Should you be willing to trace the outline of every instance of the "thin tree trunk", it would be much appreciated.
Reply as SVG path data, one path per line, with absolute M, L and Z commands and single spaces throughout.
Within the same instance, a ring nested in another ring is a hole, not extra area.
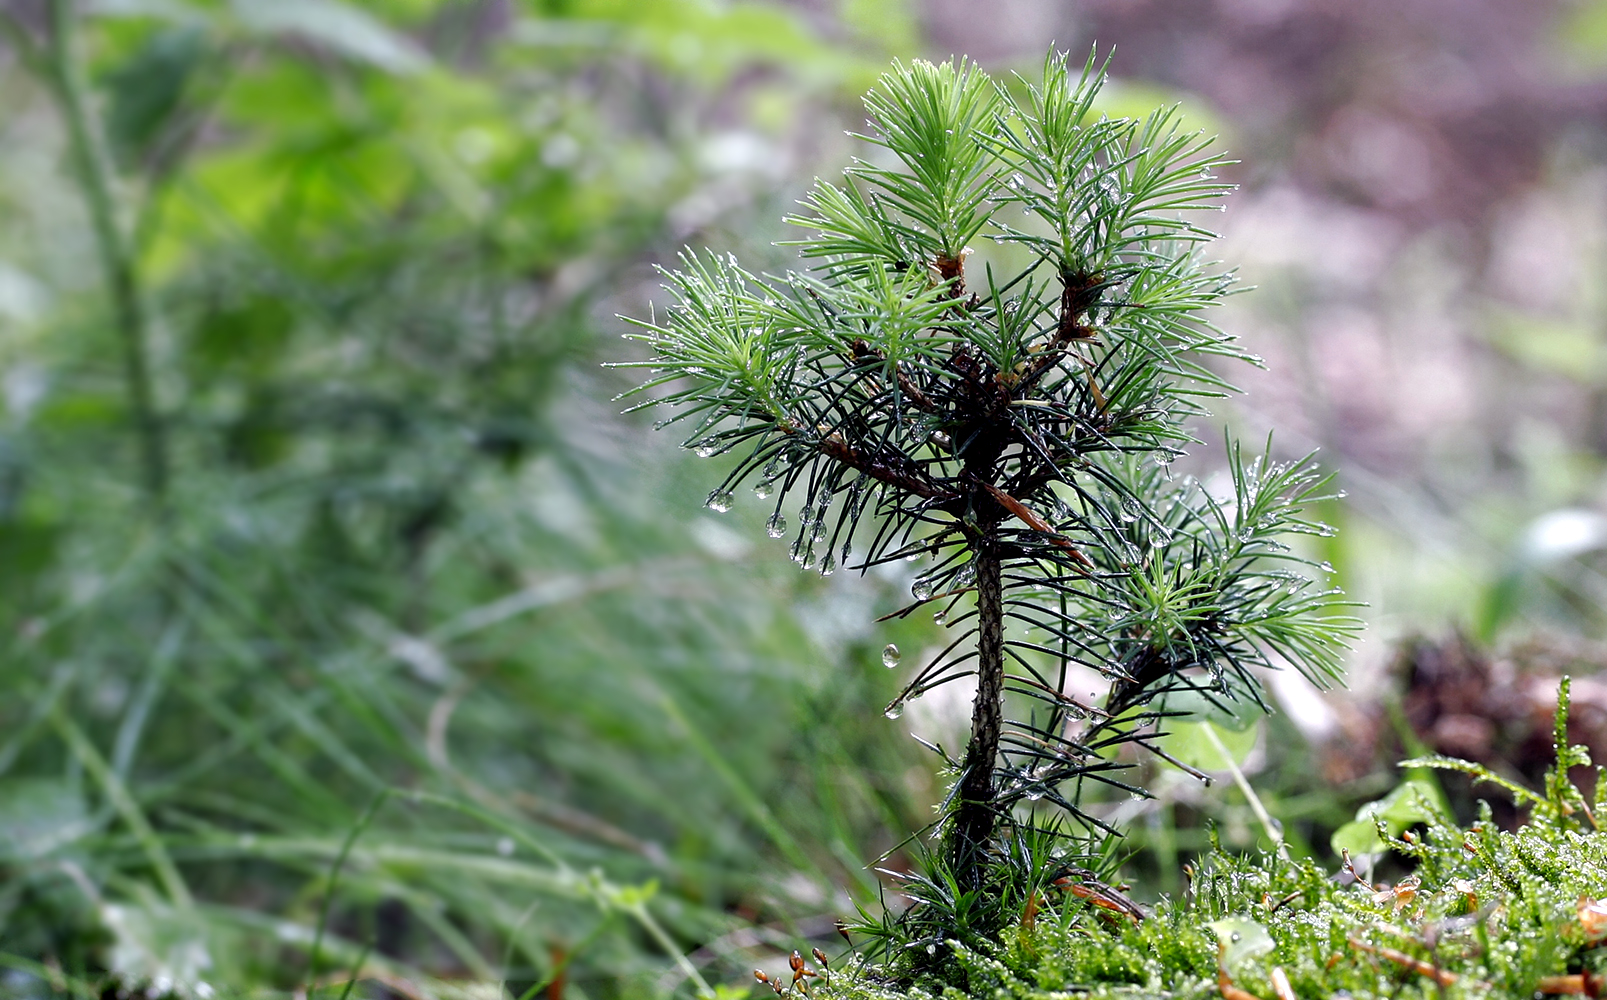
M 964 886 L 980 885 L 985 852 L 996 826 L 994 773 L 1002 724 L 1002 684 L 1004 669 L 1003 620 L 1001 569 L 998 553 L 985 542 L 975 550 L 978 621 L 978 686 L 973 706 L 970 741 L 967 748 L 951 839 L 951 859 L 954 870 Z

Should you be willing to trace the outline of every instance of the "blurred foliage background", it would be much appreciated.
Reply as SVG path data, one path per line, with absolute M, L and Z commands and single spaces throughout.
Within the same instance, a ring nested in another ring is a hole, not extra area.
M 996 70 L 1035 65 L 1049 45 L 1114 47 L 1111 111 L 1176 99 L 1240 159 L 1218 253 L 1256 287 L 1219 319 L 1268 361 L 1226 420 L 1291 455 L 1319 446 L 1350 494 L 1326 514 L 1342 531 L 1324 551 L 1373 624 L 1351 661 L 1352 691 L 1324 697 L 1279 675 L 1280 713 L 1243 744 L 1244 762 L 1296 848 L 1323 856 L 1330 832 L 1396 782 L 1392 760 L 1426 745 L 1526 774 L 1545 766 L 1556 675 L 1607 664 L 1607 7 L 1599 0 L 728 0 L 2 0 L 0 78 L 0 987 L 6 995 L 282 995 L 361 974 L 360 996 L 674 997 L 769 966 L 881 891 L 867 864 L 929 819 L 942 781 L 906 729 L 951 744 L 967 713 L 963 691 L 888 722 L 880 709 L 940 639 L 927 622 L 873 623 L 902 603 L 911 574 L 804 576 L 764 536 L 756 503 L 719 516 L 702 508 L 710 471 L 610 402 L 626 382 L 597 363 L 631 356 L 615 314 L 645 315 L 657 286 L 650 267 L 689 243 L 782 263 L 780 218 L 816 174 L 840 169 L 862 91 L 892 56 L 970 54 Z M 1143 763 L 1155 799 L 1108 802 L 1143 890 L 1171 890 L 1210 818 L 1230 845 L 1258 843 L 1245 800 Z M 1576 737 L 1607 756 L 1607 680 L 1574 684 Z M 907 650 L 900 672 L 880 665 L 887 641 Z M 1207 444 L 1190 461 L 1206 477 L 1219 458 Z

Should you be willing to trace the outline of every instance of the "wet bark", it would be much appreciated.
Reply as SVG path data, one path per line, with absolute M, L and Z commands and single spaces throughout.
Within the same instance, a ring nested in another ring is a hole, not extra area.
M 967 748 L 951 834 L 950 855 L 952 867 L 964 886 L 980 885 L 987 849 L 996 828 L 994 775 L 1002 725 L 1002 685 L 1004 670 L 1003 617 L 1001 570 L 998 552 L 984 541 L 975 552 L 978 622 L 978 685 L 973 707 L 970 741 Z

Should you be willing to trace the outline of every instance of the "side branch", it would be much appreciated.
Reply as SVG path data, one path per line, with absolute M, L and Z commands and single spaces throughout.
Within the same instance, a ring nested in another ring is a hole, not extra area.
M 816 441 L 816 448 L 822 453 L 879 481 L 909 492 L 928 500 L 946 500 L 955 498 L 952 493 L 944 490 L 921 474 L 905 467 L 901 456 L 894 462 L 888 462 L 880 456 L 868 454 L 852 446 L 836 431 Z
M 1084 568 L 1093 569 L 1092 563 L 1071 543 L 1034 512 L 1017 500 L 990 483 L 982 482 L 983 486 L 990 496 L 1010 513 L 1025 523 L 1034 530 L 1045 535 L 1051 543 L 1066 551 Z
M 904 396 L 918 408 L 927 413 L 939 413 L 940 409 L 907 372 L 895 364 L 894 369 L 897 384 Z M 857 364 L 872 363 L 886 365 L 886 355 L 861 340 L 855 340 L 851 346 L 853 362 Z

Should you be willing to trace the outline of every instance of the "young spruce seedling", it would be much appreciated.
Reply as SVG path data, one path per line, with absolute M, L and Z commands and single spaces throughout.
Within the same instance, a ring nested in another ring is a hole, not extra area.
M 796 244 L 810 269 L 778 276 L 753 275 L 728 256 L 687 253 L 666 278 L 676 301 L 661 321 L 634 324 L 654 351 L 639 407 L 669 406 L 692 431 L 684 444 L 704 457 L 739 450 L 740 460 L 707 501 L 723 512 L 744 483 L 773 505 L 768 533 L 791 536 L 794 559 L 823 573 L 925 556 L 907 613 L 931 603 L 956 637 L 940 657 L 917 672 L 886 713 L 940 684 L 976 677 L 970 737 L 943 812 L 941 863 L 961 891 L 983 890 L 1009 834 L 1031 828 L 1043 802 L 1058 806 L 1092 834 L 1105 825 L 1082 807 L 1081 791 L 1090 780 L 1141 793 L 1118 776 L 1128 744 L 1155 750 L 1156 724 L 1202 697 L 1222 708 L 1262 704 L 1255 669 L 1288 663 L 1320 683 L 1337 675 L 1339 649 L 1356 626 L 1321 568 L 1296 555 L 1280 537 L 1328 533 L 1307 511 L 1332 494 L 1309 460 L 1279 465 L 1226 446 L 1231 496 L 1170 472 L 1207 400 L 1232 390 L 1208 359 L 1251 361 L 1204 314 L 1231 289 L 1232 277 L 1198 256 L 1210 234 L 1194 220 L 1228 193 L 1208 138 L 1182 130 L 1176 107 L 1140 119 L 1110 118 L 1094 110 L 1104 71 L 1091 58 L 1079 74 L 1052 52 L 1037 83 L 1007 90 L 969 62 L 895 64 L 865 99 L 873 158 L 855 160 L 840 183 L 820 181 L 791 222 L 813 233 Z M 1105 679 L 1106 696 L 1090 702 L 1068 693 L 1068 674 L 1080 665 Z M 973 244 L 986 239 L 1013 268 L 967 267 Z

